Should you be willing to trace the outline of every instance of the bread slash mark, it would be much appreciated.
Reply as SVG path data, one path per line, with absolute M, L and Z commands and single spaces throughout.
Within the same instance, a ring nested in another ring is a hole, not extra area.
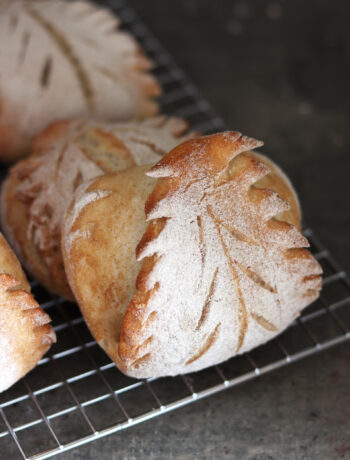
M 214 222 L 216 226 L 221 226 L 231 233 L 237 240 L 250 244 L 255 245 L 259 245 L 256 241 L 249 237 L 245 235 L 241 232 L 232 226 L 227 224 L 218 218 L 213 212 L 210 206 L 208 204 L 207 208 L 207 212 Z
M 153 335 L 149 337 L 142 343 L 136 348 L 135 353 L 136 356 L 141 354 L 143 351 L 143 354 L 146 350 L 149 344 L 152 343 L 153 339 L 154 339 Z
M 221 324 L 222 323 L 219 323 L 208 337 L 203 347 L 184 364 L 188 365 L 196 361 L 204 355 L 214 343 L 216 340 Z
M 68 146 L 66 145 L 64 145 L 61 149 L 57 157 L 55 167 L 55 180 L 56 180 L 59 173 L 62 162 L 66 152 Z
M 269 331 L 275 332 L 277 330 L 276 326 L 273 326 L 275 325 L 264 318 L 264 317 L 253 312 L 251 312 L 251 315 L 254 320 L 261 326 L 265 329 Z
M 45 59 L 41 74 L 40 81 L 40 83 L 43 88 L 47 88 L 49 86 L 50 78 L 52 70 L 52 59 L 50 56 Z
M 167 152 L 158 146 L 156 145 L 157 144 L 146 139 L 142 139 L 138 137 L 134 136 L 129 138 L 131 139 L 130 140 L 134 142 L 149 148 L 157 155 L 158 155 L 161 157 L 165 156 Z
M 218 274 L 218 268 L 216 268 L 215 273 L 214 273 L 206 300 L 202 310 L 201 316 L 196 327 L 197 332 L 201 327 L 205 321 L 209 313 L 213 295 L 215 291 L 217 274 Z
M 152 354 L 148 353 L 146 354 L 132 363 L 132 368 L 133 366 L 136 370 L 137 369 L 142 365 L 146 363 L 150 360 Z
M 261 287 L 266 290 L 274 294 L 278 293 L 277 292 L 275 288 L 274 288 L 268 283 L 259 275 L 255 272 L 249 268 L 235 260 L 234 262 L 238 265 L 238 266 L 253 282 Z
M 91 112 L 95 112 L 94 96 L 93 91 L 89 77 L 80 60 L 75 54 L 72 47 L 64 34 L 57 29 L 54 25 L 41 15 L 38 11 L 28 4 L 25 5 L 28 14 L 44 29 L 70 64 L 75 74 L 79 84 L 83 97 L 88 108 Z
M 201 258 L 201 280 L 203 277 L 205 261 L 205 253 L 204 236 L 202 220 L 200 216 L 197 216 L 197 222 L 199 241 L 199 246 Z
M 238 309 L 238 313 L 239 333 L 237 347 L 236 351 L 239 351 L 243 344 L 247 329 L 248 325 L 247 310 L 240 286 L 238 274 L 230 255 L 229 251 L 222 235 L 222 234 L 219 222 L 216 220 L 211 211 L 209 205 L 207 208 L 208 213 L 213 220 L 222 246 L 229 265 L 230 270 L 234 281 L 238 296 L 239 304 Z

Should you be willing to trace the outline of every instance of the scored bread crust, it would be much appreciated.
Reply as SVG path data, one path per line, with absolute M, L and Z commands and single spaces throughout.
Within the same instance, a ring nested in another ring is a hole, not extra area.
M 0 233 L 0 343 L 0 392 L 8 388 L 32 369 L 47 351 L 56 339 L 55 333 L 49 324 L 50 320 L 49 316 L 43 311 L 30 293 L 30 287 L 27 280 L 15 255 L 8 245 L 4 237 Z
M 304 307 L 317 298 L 321 285 L 321 267 L 306 249 L 308 242 L 300 233 L 300 210 L 296 195 L 289 181 L 277 166 L 262 155 L 249 151 L 262 143 L 233 132 L 229 132 L 187 141 L 177 147 L 147 172 L 147 168 L 134 168 L 92 181 L 78 190 L 65 220 L 62 243 L 67 276 L 92 334 L 123 372 L 137 378 L 157 377 L 195 371 L 220 362 L 263 343 L 277 335 L 288 326 Z
M 179 143 L 193 135 L 187 133 L 187 123 L 180 119 L 161 116 L 141 121 L 118 123 L 106 123 L 81 120 L 61 121 L 53 124 L 36 137 L 32 156 L 23 160 L 13 167 L 4 183 L 1 195 L 1 218 L 4 231 L 26 269 L 49 290 L 70 300 L 74 298 L 66 279 L 60 246 L 61 236 L 61 223 L 74 191 L 82 182 L 109 172 L 121 170 L 138 164 L 153 163 Z
M 60 120 L 52 123 L 40 133 L 34 137 L 32 147 L 31 156 L 39 156 L 46 153 L 60 145 L 64 145 L 70 142 L 75 142 L 88 153 L 99 147 L 104 139 L 108 147 L 108 140 L 113 143 L 124 144 L 130 153 L 128 155 L 132 162 L 124 167 L 156 162 L 179 143 L 198 134 L 192 131 L 188 133 L 189 124 L 182 119 L 175 117 L 168 117 L 163 114 L 140 121 L 115 122 L 81 119 Z
M 305 248 L 309 244 L 296 227 L 281 219 L 281 214 L 289 210 L 290 205 L 272 189 L 260 188 L 259 181 L 269 174 L 269 166 L 243 153 L 262 144 L 233 131 L 183 143 L 175 149 L 148 172 L 149 176 L 159 179 L 145 206 L 146 217 L 150 223 L 136 250 L 136 258 L 144 261 L 136 282 L 137 290 L 128 307 L 123 321 L 119 350 L 122 367 L 135 377 L 156 376 L 195 371 L 227 359 L 235 354 L 245 352 L 270 339 L 286 328 L 305 306 L 317 298 L 321 287 L 321 267 Z M 170 243 L 180 231 L 183 236 L 176 245 Z M 197 245 L 193 234 L 197 230 Z M 180 248 L 188 246 L 186 253 Z M 178 277 L 182 282 L 176 285 Z
M 135 249 L 147 226 L 144 216 L 144 200 L 151 192 L 155 184 L 155 180 L 144 175 L 151 167 L 146 165 L 128 169 L 117 173 L 108 174 L 82 184 L 77 190 L 66 215 L 62 231 L 62 251 L 67 278 L 83 315 L 92 333 L 99 344 L 114 361 L 117 355 L 118 339 L 126 307 L 135 291 L 135 280 L 142 265 L 135 260 Z
M 119 30 L 119 19 L 106 9 L 86 1 L 40 0 L 3 0 L 0 5 L 0 160 L 12 162 L 28 153 L 32 136 L 41 130 L 50 122 L 57 119 L 87 116 L 121 121 L 152 116 L 158 112 L 158 106 L 154 100 L 162 92 L 156 80 L 149 72 L 153 64 L 143 53 L 136 41 L 130 34 Z

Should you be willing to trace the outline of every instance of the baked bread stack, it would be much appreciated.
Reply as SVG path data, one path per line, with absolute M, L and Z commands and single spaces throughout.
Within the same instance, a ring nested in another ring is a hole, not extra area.
M 308 242 L 301 232 L 301 214 L 297 196 L 289 180 L 279 167 L 262 154 L 252 151 L 263 144 L 234 131 L 207 136 L 187 132 L 187 124 L 179 119 L 154 116 L 158 109 L 155 99 L 160 93 L 159 85 L 149 71 L 151 64 L 130 35 L 118 30 L 119 21 L 110 13 L 85 1 L 41 0 L 0 0 L 0 159 L 10 162 L 29 154 L 12 168 L 1 189 L 0 213 L 2 229 L 26 270 L 51 292 L 78 303 L 89 328 L 99 344 L 125 374 L 138 378 L 156 377 L 196 371 L 221 362 L 264 343 L 283 331 L 299 314 L 302 309 L 318 297 L 321 286 L 321 267 L 307 250 Z M 56 339 L 48 318 L 31 296 L 29 286 L 17 260 L 1 235 L 0 240 L 0 289 L 3 301 L 0 319 L 0 392 L 31 369 Z
M 133 37 L 119 30 L 119 20 L 109 11 L 86 1 L 42 0 L 0 0 L 0 161 L 12 162 L 32 152 L 32 158 L 16 167 L 2 190 L 2 221 L 13 247 L 30 272 L 52 291 L 72 299 L 72 295 L 64 274 L 60 251 L 60 232 L 58 224 L 65 210 L 64 199 L 69 203 L 73 189 L 83 180 L 108 171 L 114 171 L 138 163 L 129 150 L 129 143 L 114 141 L 113 135 L 97 124 L 100 119 L 114 121 L 140 120 L 154 116 L 158 111 L 157 97 L 161 91 L 158 82 L 150 73 L 152 62 L 146 57 Z M 33 367 L 55 338 L 52 328 L 48 325 L 49 317 L 43 312 L 30 294 L 30 289 L 18 261 L 1 235 L 0 244 L 0 272 L 3 307 L 0 313 L 0 391 L 5 389 Z M 165 138 L 177 135 L 185 127 L 182 122 L 165 120 L 157 118 L 140 130 L 153 130 L 164 124 Z M 81 134 L 81 127 L 85 130 L 94 119 L 89 136 L 73 145 L 74 133 Z M 95 141 L 101 149 L 101 158 L 96 158 L 88 146 Z M 50 127 L 41 134 L 36 136 L 45 126 L 59 119 L 66 119 Z M 48 186 L 48 179 L 55 179 L 55 172 L 61 179 Z M 48 190 L 47 204 L 39 189 Z M 72 140 L 70 154 L 62 150 Z M 85 120 L 66 120 L 82 116 Z M 139 151 L 147 150 L 147 146 L 140 146 Z M 5 224 L 8 216 L 12 227 Z M 50 149 L 50 158 L 44 157 Z M 40 153 L 43 158 L 35 160 Z M 47 179 L 40 174 L 48 174 Z

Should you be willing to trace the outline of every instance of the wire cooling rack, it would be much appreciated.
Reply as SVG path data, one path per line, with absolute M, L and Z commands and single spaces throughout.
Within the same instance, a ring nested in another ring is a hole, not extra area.
M 32 283 L 33 293 L 52 319 L 58 340 L 47 355 L 33 371 L 9 390 L 0 395 L 0 457 L 6 459 L 44 459 L 147 420 L 223 390 L 239 384 L 350 339 L 350 284 L 345 272 L 341 270 L 328 251 L 318 241 L 311 230 L 303 231 L 309 239 L 312 252 L 322 265 L 324 272 L 322 296 L 304 312 L 280 337 L 249 353 L 232 359 L 222 364 L 191 375 L 141 381 L 129 378 L 120 373 L 92 338 L 82 318 L 76 305 L 51 295 L 36 283 Z M 223 121 L 213 113 L 210 107 L 136 15 L 123 1 L 110 1 L 109 5 L 123 20 L 125 28 L 130 30 L 141 42 L 145 50 L 156 63 L 155 73 L 163 86 L 162 108 L 164 112 L 186 118 L 193 129 L 208 133 L 225 128 Z

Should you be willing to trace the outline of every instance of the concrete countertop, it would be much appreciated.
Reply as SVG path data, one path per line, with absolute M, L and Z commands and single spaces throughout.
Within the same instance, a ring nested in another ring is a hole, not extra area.
M 199 0 L 155 1 L 129 0 L 131 4 L 231 128 L 265 141 L 264 151 L 286 170 L 298 190 L 307 222 L 344 268 L 350 272 L 350 196 L 348 186 L 350 173 L 349 128 L 350 35 L 349 31 L 350 5 L 349 0 L 298 0 L 222 1 Z M 66 459 L 234 459 L 264 460 L 271 459 L 350 459 L 350 342 L 322 354 L 317 355 L 202 401 L 62 455 Z

